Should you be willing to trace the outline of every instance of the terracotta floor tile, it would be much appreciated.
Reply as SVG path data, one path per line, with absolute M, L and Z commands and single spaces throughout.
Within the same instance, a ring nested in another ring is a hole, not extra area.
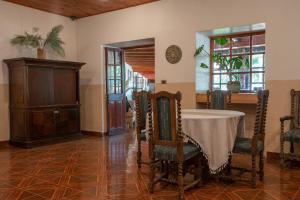
M 134 131 L 126 134 L 102 138 L 88 137 L 78 140 L 28 149 L 22 149 L 11 146 L 0 148 L 0 200 L 15 200 L 19 199 L 30 200 L 42 200 L 46 199 L 57 200 L 139 200 L 173 200 L 177 198 L 177 187 L 161 183 L 157 184 L 153 194 L 149 194 L 148 188 L 149 178 L 148 180 L 149 167 L 145 165 L 139 170 L 136 164 L 136 156 L 137 146 Z M 265 178 L 263 182 L 258 181 L 257 189 L 252 189 L 248 183 L 235 182 L 230 184 L 223 182 L 217 182 L 213 180 L 208 181 L 205 185 L 185 192 L 186 200 L 261 200 L 300 200 L 300 168 L 294 167 L 281 170 L 278 162 L 266 163 L 265 170 Z M 251 166 L 250 157 L 244 156 L 234 156 L 233 162 L 238 165 Z M 147 161 L 147 143 L 142 143 L 143 159 Z

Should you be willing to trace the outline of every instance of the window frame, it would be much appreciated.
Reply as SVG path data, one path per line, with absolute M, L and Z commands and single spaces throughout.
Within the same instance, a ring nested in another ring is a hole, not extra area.
M 213 57 L 215 44 L 214 43 L 214 39 L 216 38 L 225 37 L 229 39 L 230 41 L 229 53 L 229 57 L 231 58 L 236 55 L 243 56 L 249 56 L 250 63 L 250 67 L 249 72 L 235 72 L 235 74 L 249 74 L 250 76 L 250 90 L 241 90 L 240 93 L 253 93 L 256 91 L 252 90 L 252 79 L 253 73 L 263 73 L 263 80 L 262 85 L 263 83 L 263 88 L 265 88 L 265 67 L 266 69 L 265 62 L 265 51 L 262 53 L 253 53 L 252 44 L 253 40 L 253 36 L 260 35 L 265 35 L 265 30 L 261 31 L 256 31 L 240 33 L 233 34 L 229 34 L 213 36 L 210 37 L 210 85 L 209 83 L 210 90 L 213 90 L 215 84 L 214 83 L 214 75 L 217 74 L 225 74 L 227 73 L 218 72 L 214 72 L 214 66 Z M 232 54 L 233 44 L 232 39 L 235 38 L 241 37 L 245 37 L 247 36 L 251 37 L 250 38 L 250 43 L 249 47 L 250 51 L 249 53 L 233 54 L 235 55 Z M 253 70 L 252 61 L 253 55 L 257 55 L 259 54 L 263 54 L 263 69 L 258 71 Z M 222 83 L 218 83 L 219 86 L 223 85 Z M 265 45 L 266 47 L 266 42 Z

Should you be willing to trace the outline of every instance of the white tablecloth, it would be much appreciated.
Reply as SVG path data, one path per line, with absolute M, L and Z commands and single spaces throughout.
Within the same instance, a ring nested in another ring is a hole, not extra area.
M 235 139 L 237 135 L 242 136 L 244 135 L 244 118 L 245 114 L 237 111 L 221 110 L 197 109 L 186 109 L 182 111 L 182 129 L 184 134 L 188 136 L 191 140 L 193 142 L 200 147 L 203 153 L 207 159 L 208 163 L 211 173 L 216 173 L 225 167 L 228 161 L 228 156 L 232 152 L 234 145 Z

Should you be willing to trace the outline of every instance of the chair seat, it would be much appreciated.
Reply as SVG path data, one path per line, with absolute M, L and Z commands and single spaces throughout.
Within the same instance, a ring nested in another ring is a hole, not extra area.
M 159 145 L 155 145 L 154 151 L 154 155 L 156 159 L 163 160 L 176 161 L 177 159 L 177 147 Z M 196 145 L 189 143 L 185 144 L 184 143 L 183 148 L 184 160 L 187 160 L 199 154 L 200 152 L 199 148 Z
M 147 139 L 146 134 L 146 130 L 142 130 L 141 133 L 141 141 L 146 141 Z
M 236 153 L 251 153 L 252 151 L 252 139 L 248 138 L 243 138 L 240 137 L 236 138 L 235 144 L 233 152 Z M 263 143 L 260 141 L 258 141 L 257 148 L 257 152 L 263 151 Z
M 294 129 L 287 131 L 284 135 L 284 141 L 288 141 L 298 143 L 300 143 L 300 129 Z

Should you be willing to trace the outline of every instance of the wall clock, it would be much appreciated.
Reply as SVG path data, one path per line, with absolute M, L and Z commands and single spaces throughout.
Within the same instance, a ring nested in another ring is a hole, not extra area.
M 174 64 L 178 63 L 181 60 L 182 56 L 182 52 L 180 47 L 176 45 L 172 45 L 168 47 L 166 51 L 166 58 L 169 63 Z

